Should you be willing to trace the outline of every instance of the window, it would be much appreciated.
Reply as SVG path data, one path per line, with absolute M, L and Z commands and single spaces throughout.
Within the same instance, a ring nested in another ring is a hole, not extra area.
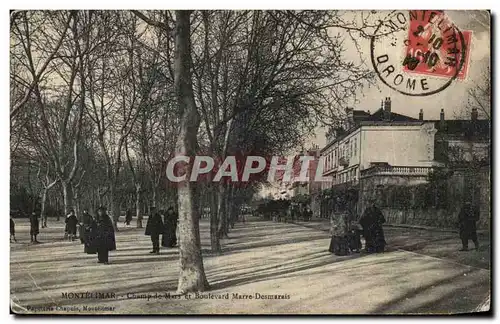
M 354 141 L 354 156 L 358 155 L 357 154 L 357 138 L 355 138 Z

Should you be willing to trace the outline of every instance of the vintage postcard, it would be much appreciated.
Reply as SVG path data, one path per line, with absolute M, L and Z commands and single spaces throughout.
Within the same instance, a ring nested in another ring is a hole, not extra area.
M 491 14 L 482 10 L 10 10 L 10 310 L 15 315 L 60 315 L 327 314 L 384 315 L 489 313 L 491 286 Z

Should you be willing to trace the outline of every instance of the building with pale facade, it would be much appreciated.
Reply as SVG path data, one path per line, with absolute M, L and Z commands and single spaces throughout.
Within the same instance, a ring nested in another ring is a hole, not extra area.
M 415 179 L 424 178 L 433 166 L 440 165 L 434 158 L 434 137 L 437 131 L 433 121 L 424 121 L 407 116 L 391 112 L 391 103 L 390 98 L 386 98 L 379 110 L 372 114 L 363 111 L 348 109 L 347 132 L 338 129 L 331 132 L 328 144 L 320 151 L 323 158 L 323 175 L 332 181 L 322 183 L 322 190 L 343 183 L 356 184 L 363 175 L 370 174 L 371 169 L 375 168 L 381 172 L 406 173 L 416 175 Z

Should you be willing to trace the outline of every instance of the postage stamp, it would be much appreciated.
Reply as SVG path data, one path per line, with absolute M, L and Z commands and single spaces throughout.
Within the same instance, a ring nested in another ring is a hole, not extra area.
M 411 96 L 425 96 L 438 93 L 446 89 L 455 79 L 466 79 L 471 38 L 471 31 L 461 31 L 449 18 L 444 11 L 432 10 L 412 10 L 408 11 L 393 11 L 385 19 L 381 20 L 374 36 L 371 41 L 371 57 L 373 66 L 382 83 L 403 94 Z

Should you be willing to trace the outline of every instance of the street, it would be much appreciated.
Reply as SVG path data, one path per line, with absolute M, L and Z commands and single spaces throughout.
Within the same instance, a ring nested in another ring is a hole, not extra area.
M 105 314 L 200 314 L 211 313 L 230 314 L 372 314 L 459 313 L 474 310 L 488 296 L 490 287 L 489 244 L 481 237 L 482 251 L 454 252 L 460 247 L 457 235 L 452 233 L 396 228 L 385 228 L 389 252 L 374 255 L 356 254 L 344 257 L 336 256 L 328 252 L 329 236 L 317 223 L 301 224 L 277 223 L 250 218 L 246 224 L 238 223 L 223 242 L 223 254 L 214 256 L 210 252 L 209 227 L 208 220 L 202 220 L 200 226 L 205 271 L 212 290 L 190 298 L 174 298 L 178 277 L 178 248 L 162 249 L 160 255 L 150 255 L 151 242 L 142 229 L 121 227 L 116 237 L 118 250 L 110 253 L 110 265 L 97 264 L 97 256 L 84 254 L 81 243 L 63 241 L 64 224 L 51 222 L 48 229 L 42 229 L 39 238 L 42 244 L 29 244 L 29 223 L 25 220 L 16 220 L 16 236 L 19 243 L 11 243 L 10 272 L 12 311 L 21 314 L 38 307 L 55 307 L 55 313 Z M 112 293 L 117 297 L 108 299 L 62 298 L 65 293 Z M 140 296 L 164 294 L 169 292 L 172 298 L 144 298 Z M 114 310 L 92 311 L 88 309 L 97 306 Z M 268 295 L 281 295 L 279 299 L 261 298 Z M 227 294 L 229 299 L 214 299 Z M 253 298 L 236 298 L 243 295 Z

